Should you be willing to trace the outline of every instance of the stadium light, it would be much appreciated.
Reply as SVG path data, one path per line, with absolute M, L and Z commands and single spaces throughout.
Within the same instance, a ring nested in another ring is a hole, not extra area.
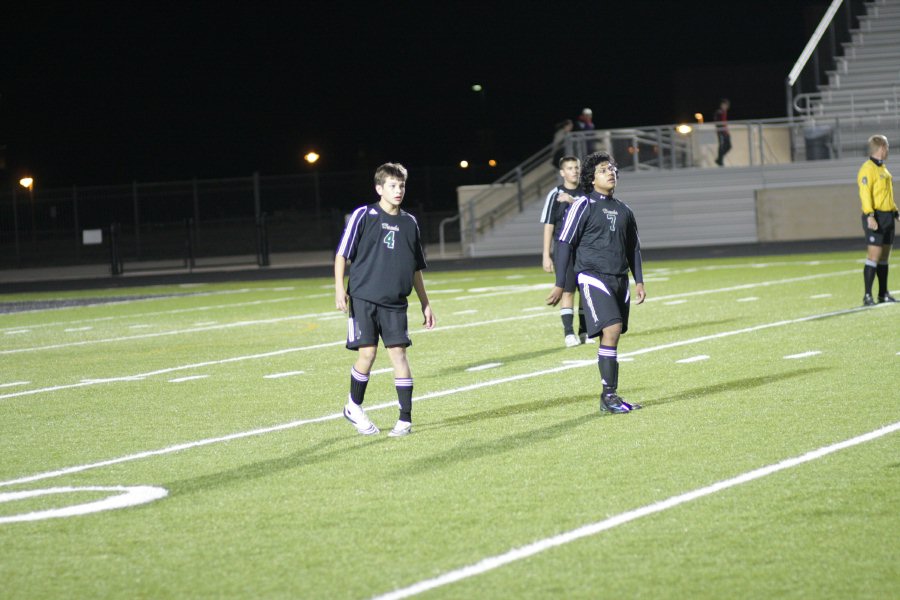
M 495 159 L 491 159 L 488 161 L 488 165 L 493 168 L 494 167 L 496 167 L 498 163 L 497 162 Z
M 469 167 L 469 162 L 466 160 L 461 160 L 459 163 L 459 167 L 463 169 L 465 169 Z
M 317 162 L 320 157 L 320 155 L 314 151 L 311 151 L 304 155 L 304 160 L 311 165 Z
M 692 133 L 693 129 L 690 125 L 686 124 L 681 124 L 676 127 L 677 132 L 682 135 L 688 135 Z
M 697 122 L 697 123 L 702 124 L 704 123 L 704 118 L 702 113 L 698 112 L 694 114 L 694 117 Z
M 34 179 L 31 177 L 24 177 L 19 180 L 19 184 L 26 189 L 33 190 Z

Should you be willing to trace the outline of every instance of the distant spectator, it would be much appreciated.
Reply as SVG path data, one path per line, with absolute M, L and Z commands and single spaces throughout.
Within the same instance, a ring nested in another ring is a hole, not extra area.
M 566 119 L 556 124 L 553 139 L 552 148 L 551 162 L 555 168 L 559 166 L 559 161 L 565 154 L 565 149 L 564 144 L 566 135 L 572 131 L 574 127 L 574 122 L 570 119 Z
M 580 131 L 594 130 L 595 128 L 592 118 L 592 110 L 589 108 L 584 108 L 581 114 L 577 119 L 577 129 Z
M 730 101 L 726 98 L 721 99 L 719 107 L 714 115 L 714 120 L 716 124 L 717 137 L 718 141 L 718 154 L 715 161 L 718 166 L 723 166 L 723 160 L 725 156 L 730 150 L 732 146 L 731 143 L 730 134 L 727 123 L 728 119 L 728 111 L 730 107 Z

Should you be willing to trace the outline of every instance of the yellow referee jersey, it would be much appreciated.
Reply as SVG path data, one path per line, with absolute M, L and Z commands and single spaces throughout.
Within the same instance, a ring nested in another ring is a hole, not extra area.
M 863 164 L 858 173 L 857 179 L 863 214 L 869 214 L 876 210 L 878 211 L 891 212 L 896 211 L 897 207 L 893 199 L 892 176 L 883 162 L 881 167 L 870 159 Z

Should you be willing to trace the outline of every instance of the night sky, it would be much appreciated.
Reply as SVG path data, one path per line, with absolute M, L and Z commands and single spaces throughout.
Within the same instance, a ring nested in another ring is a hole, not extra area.
M 784 116 L 784 79 L 828 5 L 827 0 L 763 3 L 740 0 L 716 2 L 423 2 L 365 3 L 362 8 L 343 3 L 257 2 L 21 2 L 4 8 L 2 19 L 4 58 L 0 81 L 0 145 L 6 145 L 3 181 L 15 180 L 27 170 L 43 187 L 202 178 L 306 172 L 301 156 L 312 148 L 320 153 L 322 171 L 369 169 L 391 159 L 413 166 L 435 166 L 496 158 L 507 169 L 550 142 L 554 123 L 592 107 L 597 128 L 673 123 L 688 119 L 698 110 L 710 116 L 722 95 L 732 98 L 732 119 Z M 475 83 L 485 86 L 483 95 L 470 90 Z

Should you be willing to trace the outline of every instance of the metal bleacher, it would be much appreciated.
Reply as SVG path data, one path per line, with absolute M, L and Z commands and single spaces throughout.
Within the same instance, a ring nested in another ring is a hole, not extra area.
M 900 139 L 900 0 L 876 0 L 862 3 L 864 11 L 857 15 L 859 26 L 850 30 L 850 40 L 834 50 L 843 55 L 832 57 L 835 68 L 827 73 L 827 82 L 815 92 L 793 96 L 792 86 L 839 9 L 851 9 L 835 0 L 788 79 L 788 104 L 791 112 L 786 118 L 736 124 L 746 128 L 748 140 L 758 140 L 758 153 L 751 150 L 743 162 L 718 168 L 698 156 L 697 143 L 692 149 L 675 143 L 676 137 L 659 133 L 674 131 L 673 125 L 594 133 L 594 147 L 612 150 L 615 156 L 626 156 L 616 194 L 636 212 L 644 248 L 660 248 L 750 243 L 760 242 L 757 217 L 757 194 L 766 190 L 852 184 L 869 136 L 878 132 L 893 140 Z M 549 160 L 553 149 L 547 146 L 496 183 L 468 195 L 460 194 L 460 227 L 463 253 L 468 256 L 541 255 L 541 232 L 539 220 L 545 194 L 559 181 Z M 774 160 L 761 131 L 766 127 L 787 132 L 787 159 Z M 608 143 L 610 134 L 635 138 L 625 153 Z M 583 149 L 585 140 L 573 134 L 566 150 Z M 651 160 L 638 161 L 646 146 L 653 149 Z M 827 140 L 812 138 L 824 130 Z

